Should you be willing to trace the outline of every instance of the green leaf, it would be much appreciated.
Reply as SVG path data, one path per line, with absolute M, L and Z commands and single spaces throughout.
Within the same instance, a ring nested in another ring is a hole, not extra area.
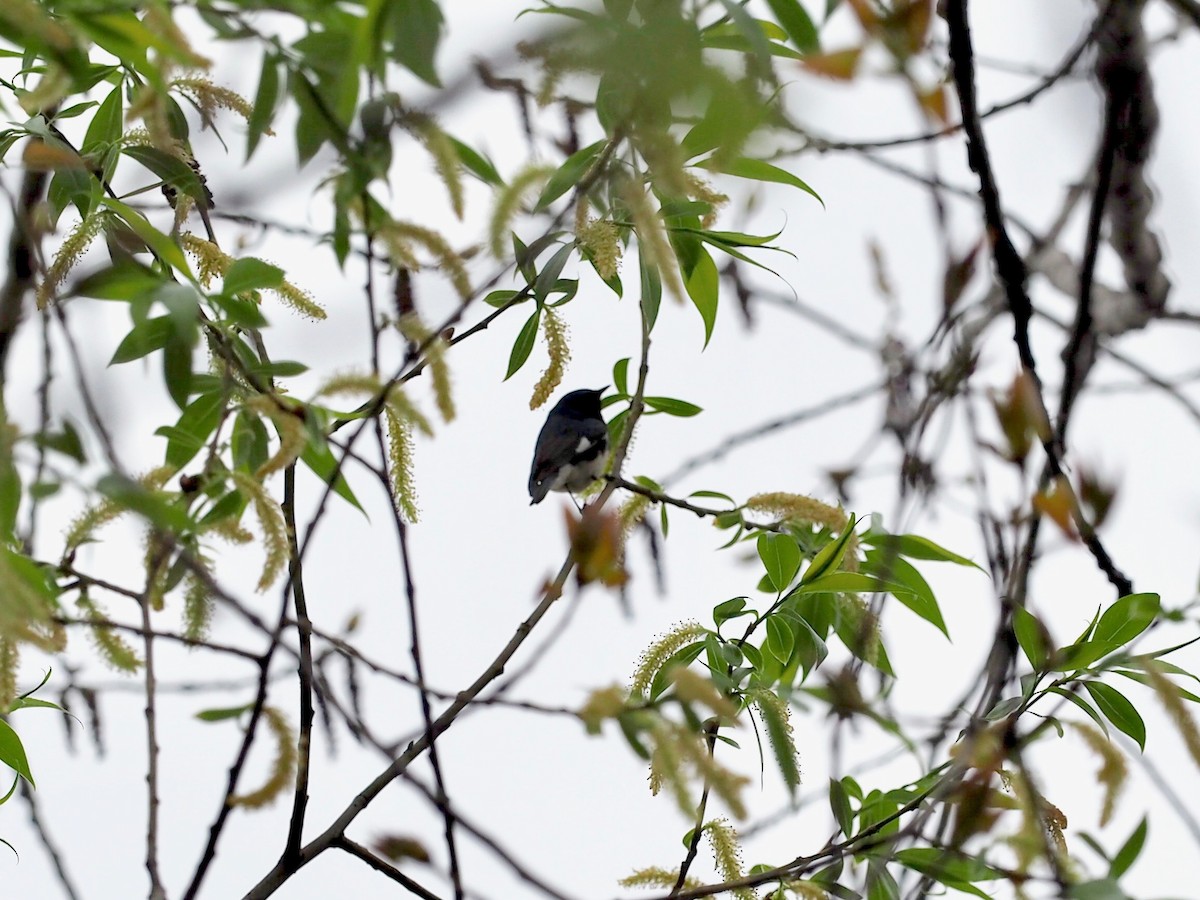
M 1154 620 L 1160 610 L 1160 598 L 1158 594 L 1148 593 L 1140 593 L 1122 597 L 1112 604 L 1104 613 L 1097 624 L 1093 640 L 1106 641 L 1122 645 L 1127 644 L 1143 632 Z
M 208 722 L 216 722 L 236 718 L 253 709 L 253 704 L 245 704 L 240 706 L 223 708 L 213 708 L 197 712 L 195 716 L 198 720 Z
M 848 523 L 840 535 L 815 554 L 802 579 L 802 584 L 807 584 L 826 574 L 832 573 L 840 566 L 845 554 L 850 537 L 854 532 L 857 522 L 855 516 L 851 514 Z
M 854 813 L 846 789 L 841 780 L 831 778 L 829 784 L 829 799 L 832 812 L 842 834 L 848 837 L 853 834 L 853 827 Z
M 332 491 L 365 514 L 365 511 L 343 475 L 338 469 L 336 461 L 329 447 L 323 441 L 319 445 L 311 439 L 300 458 L 309 469 L 326 484 L 330 484 L 332 478 Z M 263 429 L 263 444 L 266 440 L 265 429 Z M 333 477 L 336 470 L 336 478 Z
M 6 764 L 32 785 L 36 786 L 32 775 L 24 748 L 18 735 L 5 720 L 0 719 L 0 763 Z
M 869 864 L 866 882 L 867 900 L 900 900 L 900 891 L 897 883 L 881 860 L 872 859 Z
M 1138 858 L 1144 846 L 1148 830 L 1148 819 L 1144 816 L 1139 824 L 1114 856 L 1110 865 L 1109 878 L 1118 879 L 1125 874 Z
M 923 847 L 913 847 L 896 852 L 896 860 L 907 867 L 955 890 L 990 900 L 990 895 L 975 887 L 971 882 L 982 880 L 994 880 L 1002 877 L 1001 873 L 972 858 L 953 855 L 939 848 Z
M 798 188 L 814 197 L 824 206 L 823 201 L 817 192 L 805 182 L 789 172 L 764 161 L 745 157 L 726 160 L 709 159 L 697 164 L 700 167 L 738 177 L 765 182 L 782 184 Z
M 119 364 L 141 358 L 157 350 L 163 349 L 174 334 L 174 327 L 170 316 L 156 316 L 136 324 L 122 340 L 110 360 L 109 365 Z
M 540 301 L 546 299 L 558 282 L 562 270 L 574 251 L 574 244 L 564 244 L 554 254 L 538 273 L 533 285 L 533 293 L 535 298 Z
M 757 540 L 757 552 L 764 565 L 768 577 L 776 593 L 786 589 L 798 572 L 801 560 L 801 554 L 795 540 L 790 535 L 762 533 Z
M 868 531 L 862 538 L 863 543 L 890 553 L 894 553 L 912 559 L 953 562 L 959 565 L 983 570 L 971 560 L 958 555 L 919 535 L 894 535 L 880 532 Z
M 1051 671 L 1067 672 L 1087 668 L 1097 661 L 1120 648 L 1119 644 L 1113 642 L 1083 641 L 1060 649 L 1055 654 L 1050 667 Z
M 949 639 L 948 631 L 938 603 L 930 587 L 921 574 L 909 563 L 897 555 L 889 555 L 873 548 L 865 554 L 866 559 L 865 572 L 878 574 L 883 580 L 892 582 L 905 589 L 898 592 L 886 587 L 899 601 L 922 618 L 934 625 Z
M 60 711 L 64 711 L 60 705 L 53 702 L 33 697 L 19 697 L 12 702 L 9 711 L 13 712 L 20 709 L 27 708 L 45 708 Z
M 661 304 L 662 290 L 661 276 L 657 268 L 647 262 L 644 253 L 639 252 L 639 267 L 640 277 L 641 303 L 644 309 L 648 330 L 653 330 Z
M 192 372 L 192 344 L 188 341 L 182 340 L 173 334 L 164 348 L 163 361 L 164 382 L 171 398 L 182 411 L 186 406 L 191 392 Z
M 276 288 L 284 281 L 284 273 L 282 269 L 254 257 L 246 257 L 235 261 L 223 277 L 223 289 L 225 293 L 233 295 L 252 290 Z
M 521 296 L 521 292 L 505 289 L 507 290 L 498 290 L 489 292 L 483 299 L 484 303 L 495 308 L 507 307 L 516 297 Z
M 794 635 L 785 617 L 776 614 L 768 617 L 765 622 L 767 633 L 766 648 L 767 652 L 782 664 L 786 664 L 790 657 L 795 645 Z
M 713 610 L 713 616 L 715 624 L 718 628 L 725 622 L 731 619 L 754 614 L 754 610 L 746 609 L 747 597 L 736 597 L 718 604 Z
M 541 310 L 537 308 L 522 327 L 511 350 L 507 372 L 504 380 L 511 378 L 524 364 L 528 360 L 535 342 L 540 322 Z
M 158 289 L 164 284 L 164 278 L 152 270 L 132 260 L 123 260 L 107 268 L 88 276 L 76 285 L 74 291 L 74 295 L 106 300 L 132 301 Z
M 1023 606 L 1014 608 L 1013 619 L 1013 627 L 1018 643 L 1034 670 L 1041 670 L 1045 665 L 1049 657 L 1046 631 L 1038 619 Z
M 1137 743 L 1140 749 L 1144 750 L 1146 731 L 1144 721 L 1132 703 L 1118 690 L 1103 682 L 1084 681 L 1083 685 L 1102 714 L 1120 731 L 1128 736 Z
M 280 59 L 273 53 L 265 53 L 256 94 L 247 125 L 247 138 L 246 161 L 250 160 L 256 149 L 261 138 L 269 128 L 273 120 L 280 93 Z
M 209 206 L 208 193 L 198 174 L 187 164 L 175 156 L 148 145 L 133 144 L 123 147 L 122 154 L 135 160 L 148 169 L 170 187 L 193 198 L 197 204 L 205 208 Z
M 435 68 L 435 57 L 443 29 L 443 19 L 441 11 L 435 0 L 385 0 L 384 6 L 387 13 L 392 43 L 391 58 L 434 87 L 441 87 Z
M 1087 714 L 1108 737 L 1109 733 L 1106 722 L 1090 703 L 1074 692 L 1060 687 L 1050 687 L 1049 692 L 1067 699 Z
M 858 572 L 835 571 L 809 581 L 807 571 L 803 582 L 791 592 L 790 596 L 797 596 L 814 593 L 834 592 L 835 593 L 890 591 L 897 586 L 874 576 Z
M 701 247 L 697 247 L 698 253 L 695 264 L 686 278 L 685 287 L 690 298 L 701 315 L 704 324 L 705 336 L 704 347 L 708 344 L 712 335 L 717 313 L 719 294 L 719 273 L 711 255 Z
M 706 645 L 706 640 L 698 640 L 678 650 L 667 659 L 655 675 L 650 686 L 649 698 L 652 702 L 658 699 L 670 684 L 671 671 L 677 667 L 690 665 L 704 650 Z
M 110 92 L 96 110 L 89 125 L 81 146 L 81 152 L 86 155 L 113 144 L 120 139 L 124 131 L 123 108 L 123 84 L 118 84 Z
M 680 417 L 689 417 L 694 416 L 702 412 L 702 408 L 689 402 L 672 398 L 656 396 L 645 396 L 644 403 L 654 411 Z
M 182 532 L 189 528 L 190 522 L 186 510 L 149 491 L 140 484 L 124 476 L 113 474 L 102 476 L 96 486 L 98 491 L 122 507 L 142 516 L 155 526 L 169 531 Z
M 777 20 L 797 48 L 803 52 L 813 52 L 819 49 L 819 41 L 816 27 L 801 4 L 795 0 L 768 0 L 768 4 Z
M 503 186 L 504 182 L 492 162 L 465 143 L 451 136 L 447 136 L 451 144 L 454 148 L 462 164 L 466 169 L 485 183 L 495 186 Z
M 155 433 L 169 437 L 165 460 L 167 464 L 180 470 L 202 449 L 219 422 L 226 399 L 224 392 L 216 391 L 203 394 L 188 404 L 173 427 L 159 429 Z
M 269 324 L 258 303 L 253 300 L 230 294 L 214 294 L 209 299 L 224 312 L 229 322 L 244 328 L 264 328 Z
M 1070 886 L 1065 896 L 1071 900 L 1131 900 L 1113 879 L 1098 879 L 1082 883 L 1077 883 Z
M 549 178 L 534 208 L 535 213 L 545 209 L 579 182 L 606 144 L 608 140 L 600 140 L 571 154 Z
M 35 442 L 40 446 L 54 450 L 82 464 L 87 462 L 87 457 L 77 430 L 69 420 L 63 420 L 61 432 L 45 432 L 35 435 Z
M 191 281 L 193 277 L 184 254 L 178 245 L 166 235 L 156 229 L 141 213 L 119 200 L 109 197 L 103 197 L 100 202 L 105 206 L 111 209 L 124 221 L 158 258 L 187 277 Z
M 613 385 L 619 395 L 625 396 L 629 396 L 628 379 L 628 371 L 630 360 L 631 359 L 627 357 L 617 361 L 613 368 Z

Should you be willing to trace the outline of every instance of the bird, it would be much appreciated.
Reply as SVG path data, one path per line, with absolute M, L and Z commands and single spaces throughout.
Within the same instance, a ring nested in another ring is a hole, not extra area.
M 528 486 L 532 505 L 541 502 L 550 491 L 579 492 L 602 476 L 608 447 L 608 430 L 601 413 L 601 396 L 606 388 L 577 390 L 564 395 L 550 412 L 537 438 Z

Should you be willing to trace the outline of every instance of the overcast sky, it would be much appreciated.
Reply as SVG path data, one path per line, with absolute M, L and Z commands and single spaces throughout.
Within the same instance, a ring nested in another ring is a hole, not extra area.
M 460 418 L 419 445 L 416 468 L 423 518 L 411 533 L 428 679 L 449 692 L 469 684 L 507 641 L 566 552 L 559 497 L 530 509 L 525 487 L 532 444 L 545 413 L 528 411 L 529 394 L 546 361 L 540 345 L 522 373 L 502 384 L 508 353 L 524 317 L 518 310 L 455 349 L 450 357 Z M 678 866 L 689 824 L 667 796 L 650 797 L 643 766 L 612 728 L 599 740 L 568 717 L 489 708 L 467 714 L 439 742 L 449 793 L 464 815 L 571 897 L 628 896 L 614 882 L 639 866 Z M 878 244 L 898 302 L 897 336 L 923 342 L 940 316 L 943 266 L 928 191 L 851 153 L 811 154 L 793 166 L 826 203 L 790 189 L 768 191 L 745 213 L 745 185 L 731 182 L 730 229 L 772 233 L 789 253 L 763 256 L 782 277 L 753 279 L 762 292 L 797 298 L 874 342 L 888 321 L 867 246 Z M 637 435 L 626 472 L 659 478 L 728 435 L 880 380 L 878 355 L 849 344 L 780 304 L 757 302 L 749 328 L 727 295 L 708 348 L 695 310 L 666 301 L 653 339 L 651 393 L 682 398 L 705 408 L 697 418 L 647 418 Z M 631 615 L 600 588 L 568 592 L 514 662 L 518 669 L 554 636 L 551 647 L 510 695 L 554 706 L 578 706 L 592 689 L 629 679 L 641 650 L 674 622 L 709 619 L 715 603 L 752 591 L 759 577 L 748 545 L 718 552 L 723 537 L 706 522 L 676 512 L 665 548 L 666 592 L 659 593 L 642 543 L 631 551 Z M 1193 599 L 1197 577 L 1197 424 L 1178 403 L 1148 390 L 1114 390 L 1082 401 L 1069 438 L 1070 455 L 1117 477 L 1121 493 L 1104 541 L 1136 586 L 1177 607 Z M 106 753 L 101 759 L 80 731 L 75 754 L 65 754 L 59 717 L 39 710 L 13 717 L 34 763 L 42 812 L 87 900 L 124 900 L 144 894 L 144 724 L 137 679 L 102 696 Z M 198 723 L 196 711 L 252 700 L 251 665 L 159 646 L 163 682 L 242 680 L 245 686 L 225 692 L 172 694 L 161 703 L 163 872 L 171 897 L 179 894 L 199 855 L 239 736 L 234 723 Z M 321 528 L 305 580 L 316 626 L 335 632 L 356 612 L 362 650 L 403 670 L 410 666 L 399 565 L 384 500 L 359 472 L 366 516 L 337 504 Z M 1039 229 L 1047 226 L 1093 155 L 1100 99 L 1082 77 L 986 124 L 1004 203 Z M 921 567 L 940 598 L 953 643 L 899 606 L 885 613 L 898 711 L 915 724 L 940 714 L 978 668 L 996 620 L 995 586 L 980 572 L 930 564 Z M 310 360 L 315 373 L 288 383 L 302 397 L 329 374 L 365 364 L 368 332 L 356 262 L 342 276 L 326 248 L 219 224 L 222 242 L 283 265 L 330 313 L 321 324 L 266 306 L 274 357 Z M 1112 850 L 1150 809 L 1150 845 L 1125 884 L 1138 896 L 1177 895 L 1197 848 L 1137 765 L 1114 823 L 1100 833 L 1094 759 L 1070 736 L 1041 743 L 1034 757 L 1047 797 L 1068 813 L 1072 851 L 1086 830 Z M 1199 312 L 1200 256 L 1192 252 L 1200 200 L 1193 164 L 1200 137 L 1193 87 L 1200 78 L 1200 38 L 1189 31 L 1156 51 L 1154 72 L 1163 125 L 1153 167 L 1173 308 Z M 884 412 L 878 396 L 760 441 L 685 476 L 671 491 L 718 490 L 740 498 L 765 490 L 789 490 L 837 500 L 827 476 L 873 445 Z M 120 305 L 73 300 L 68 311 L 128 471 L 159 464 L 164 442 L 144 437 L 174 417 L 155 364 L 103 367 L 129 324 Z M 329 196 L 315 188 L 331 159 L 322 154 L 297 177 L 287 119 L 245 170 L 237 124 L 226 128 L 230 157 L 212 139 L 195 142 L 220 209 L 324 228 Z M 894 81 L 870 78 L 848 85 L 817 81 L 796 68 L 782 71 L 788 107 L 821 136 L 861 139 L 920 133 L 926 127 Z M 1093 3 L 989 0 L 971 4 L 979 58 L 1052 69 L 1084 32 Z M 896 503 L 895 446 L 882 441 L 854 483 L 853 512 L 882 514 L 892 531 L 915 530 L 983 562 L 970 487 L 950 480 L 932 509 Z M 636 296 L 619 300 L 583 271 L 584 289 L 566 309 L 573 357 L 563 390 L 608 384 L 613 362 L 639 351 Z M 783 826 L 762 830 L 747 847 L 746 864 L 782 861 L 821 847 L 833 824 L 822 795 L 829 773 L 828 721 L 816 710 L 794 714 L 805 785 L 819 801 Z M 1049 534 L 1030 603 L 1064 644 L 1113 594 L 1083 550 Z M 263 812 L 234 814 L 202 897 L 240 897 L 277 859 L 290 807 L 282 803 Z M 446 3 L 449 28 L 438 63 L 449 82 L 477 55 L 494 53 L 534 27 L 531 16 L 512 24 L 521 3 Z M 455 222 L 423 156 L 399 145 L 394 214 L 435 224 L 459 247 L 481 239 L 488 211 L 481 192 L 469 196 L 466 224 Z M 441 113 L 444 128 L 492 155 L 507 175 L 529 157 L 509 97 L 473 90 Z M 335 758 L 322 734 L 315 756 L 308 837 L 322 829 L 384 764 L 341 732 Z M 383 792 L 350 831 L 363 844 L 384 832 L 419 835 L 444 870 L 440 820 L 411 788 L 398 784 Z M 17 800 L 0 809 L 0 833 L 21 855 L 0 858 L 4 896 L 43 900 L 60 894 Z M 397 888 L 347 855 L 326 853 L 275 895 L 284 899 L 397 896 Z M 1191 326 L 1163 324 L 1121 340 L 1121 349 L 1164 378 L 1195 370 L 1199 358 Z M 1148 751 L 1185 803 L 1200 795 L 1200 776 L 1149 692 L 1129 691 L 1148 720 Z M 79 567 L 135 584 L 142 554 L 138 528 L 117 524 L 79 554 Z M 540 896 L 481 846 L 464 838 L 462 871 L 471 888 L 491 900 Z M 36 328 L 28 328 L 10 361 L 10 415 L 33 426 L 40 351 Z M 419 727 L 414 693 L 371 681 L 363 693 L 383 736 L 399 738 Z M 885 159 L 925 172 L 933 153 L 946 180 L 972 188 L 960 138 L 887 153 Z M 769 764 L 760 784 L 753 734 L 729 763 L 751 776 L 752 821 L 785 805 L 786 793 Z M 218 577 L 268 618 L 276 615 L 279 591 L 253 596 L 258 550 L 222 557 Z M 1007 318 L 988 332 L 978 385 L 1004 388 L 1018 368 Z M 241 48 L 214 49 L 216 81 L 252 95 L 260 61 Z M 951 476 L 969 471 L 961 422 L 947 421 L 925 444 Z M 1035 78 L 984 64 L 979 75 L 982 107 L 1022 92 Z M 950 234 L 959 253 L 981 239 L 978 208 L 958 200 L 950 205 Z M 872 758 L 891 745 L 876 729 L 860 724 L 843 747 L 843 766 Z M 436 322 L 456 303 L 444 279 L 419 281 L 421 311 Z M 1042 322 L 1033 332 L 1039 361 L 1053 384 L 1064 335 Z M 865 785 L 888 789 L 922 773 L 900 761 L 862 776 Z M 122 681 L 89 655 L 76 634 L 81 682 L 108 685 Z M 1106 359 L 1093 374 L 1095 384 L 1138 385 L 1130 370 Z M 1072 303 L 1037 280 L 1034 300 L 1065 319 Z M 223 613 L 213 633 L 257 650 L 256 639 Z M 1160 647 L 1195 636 L 1195 629 L 1165 627 L 1146 646 Z M 1079 257 L 1083 212 L 1067 230 L 1063 249 Z M 255 784 L 270 761 L 261 741 L 244 784 Z M 49 522 L 68 522 L 78 497 L 47 507 Z M 70 410 L 74 390 L 65 371 L 54 382 L 55 396 Z M 270 702 L 293 711 L 294 691 L 283 677 Z M 1156 35 L 1174 27 L 1160 3 L 1148 15 Z M 29 652 L 22 677 L 32 684 L 48 662 Z M 839 19 L 825 41 L 835 49 L 855 34 Z M 320 485 L 305 477 L 301 510 L 314 508 Z M 418 103 L 428 91 L 402 78 L 400 93 Z M 57 553 L 58 537 L 48 522 L 41 553 Z M 1100 277 L 1117 287 L 1118 267 L 1104 258 Z M 1190 648 L 1175 661 L 1200 670 L 1200 654 Z M 415 865 L 411 873 L 440 891 L 438 877 Z M 987 291 L 988 275 L 968 287 L 970 301 Z M 994 482 L 997 495 L 1016 497 L 1017 484 Z M 413 392 L 430 409 L 425 385 Z

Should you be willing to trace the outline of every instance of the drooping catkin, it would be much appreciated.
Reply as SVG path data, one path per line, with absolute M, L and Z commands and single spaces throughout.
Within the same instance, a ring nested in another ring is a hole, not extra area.
M 697 621 L 680 623 L 656 641 L 642 653 L 638 666 L 631 681 L 631 692 L 634 696 L 647 694 L 654 679 L 662 667 L 673 654 L 707 632 Z
M 275 754 L 270 773 L 266 781 L 256 790 L 230 798 L 230 804 L 250 809 L 260 809 L 279 797 L 291 785 L 296 765 L 296 742 L 294 733 L 285 715 L 279 709 L 268 706 L 262 709 L 263 720 L 275 741 Z
M 554 310 L 546 307 L 541 318 L 541 328 L 547 347 L 549 362 L 547 367 L 534 387 L 530 402 L 530 410 L 539 408 L 550 398 L 560 385 L 571 357 L 567 336 L 568 332 L 566 324 Z
M 489 247 L 495 259 L 503 259 L 507 255 L 511 225 L 521 207 L 527 192 L 544 182 L 554 172 L 551 167 L 534 165 L 526 168 L 515 175 L 505 188 L 497 194 L 489 228 Z
M 265 591 L 281 574 L 288 560 L 288 543 L 286 525 L 280 506 L 259 481 L 245 472 L 232 470 L 229 474 L 240 492 L 250 500 L 263 535 L 264 551 L 264 562 L 256 589 L 260 592 Z
M 100 210 L 94 210 L 76 224 L 64 240 L 37 288 L 36 299 L 38 309 L 43 309 L 56 295 L 59 288 L 99 233 L 108 215 Z

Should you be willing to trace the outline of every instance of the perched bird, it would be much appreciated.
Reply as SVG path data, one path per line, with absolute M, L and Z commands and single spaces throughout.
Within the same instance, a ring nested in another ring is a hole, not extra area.
M 541 502 L 550 490 L 574 493 L 583 490 L 601 475 L 605 466 L 608 443 L 607 427 L 601 413 L 601 395 L 606 388 L 577 390 L 563 396 L 549 414 L 537 438 L 528 486 L 532 505 Z

